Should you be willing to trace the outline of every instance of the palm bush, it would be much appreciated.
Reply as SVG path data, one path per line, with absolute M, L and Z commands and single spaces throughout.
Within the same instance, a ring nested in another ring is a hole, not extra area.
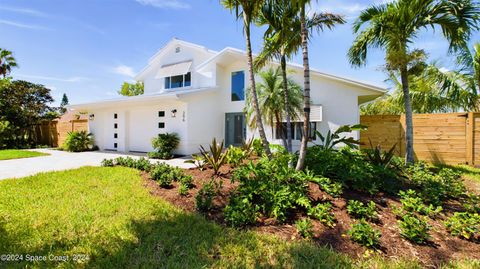
M 151 152 L 147 155 L 151 158 L 167 159 L 171 159 L 173 156 L 173 150 L 175 150 L 178 146 L 180 142 L 180 139 L 177 133 L 165 133 L 163 134 L 158 134 L 158 136 L 152 139 L 152 145 L 155 150 L 154 152 Z
M 68 133 L 67 137 L 62 147 L 64 149 L 68 151 L 75 152 L 80 152 L 90 150 L 93 148 L 94 143 L 93 136 L 92 134 L 85 131 L 73 131 Z

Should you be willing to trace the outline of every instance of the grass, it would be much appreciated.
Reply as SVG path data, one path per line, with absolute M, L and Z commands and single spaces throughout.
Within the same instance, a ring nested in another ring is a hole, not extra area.
M 477 193 L 480 193 L 480 168 L 478 168 L 466 165 L 438 165 L 438 167 L 446 167 L 451 169 L 462 174 L 463 179 L 465 179 L 467 187 Z
M 280 268 L 420 268 L 416 262 L 388 260 L 378 257 L 354 260 L 327 248 L 315 246 L 307 241 L 290 242 L 250 231 L 243 231 L 223 227 L 206 220 L 198 214 L 186 213 L 159 199 L 150 195 L 143 185 L 138 171 L 120 167 L 86 167 L 78 169 L 58 172 L 44 173 L 20 179 L 0 180 L 0 254 L 22 254 L 24 260 L 17 262 L 0 262 L 0 267 L 19 268 L 32 267 L 91 268 L 129 268 L 133 267 L 150 268 Z M 46 256 L 47 261 L 25 262 L 27 255 Z M 471 260 L 457 266 L 467 268 L 480 265 Z M 69 256 L 66 262 L 51 261 L 56 256 Z M 72 260 L 78 254 L 87 255 L 90 259 Z
M 42 156 L 46 156 L 50 154 L 39 152 L 23 150 L 10 149 L 8 150 L 0 150 L 0 160 L 18 159 L 23 158 L 37 157 Z

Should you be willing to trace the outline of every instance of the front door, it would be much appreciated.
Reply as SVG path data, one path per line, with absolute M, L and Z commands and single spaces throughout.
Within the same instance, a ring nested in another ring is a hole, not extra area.
M 246 136 L 245 115 L 242 113 L 225 113 L 225 145 L 228 146 L 232 145 L 236 146 L 240 146 L 244 141 Z

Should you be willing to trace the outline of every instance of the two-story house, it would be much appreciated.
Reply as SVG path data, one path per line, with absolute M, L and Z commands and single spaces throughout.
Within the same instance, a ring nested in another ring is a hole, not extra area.
M 143 95 L 119 98 L 69 106 L 75 112 L 86 112 L 89 116 L 89 129 L 94 135 L 96 144 L 102 150 L 113 150 L 129 152 L 145 152 L 152 151 L 151 139 L 161 132 L 176 132 L 180 137 L 180 144 L 176 154 L 191 154 L 197 152 L 200 145 L 208 145 L 213 137 L 225 141 L 226 145 L 235 145 L 253 136 L 257 137 L 255 130 L 248 129 L 243 111 L 245 106 L 245 94 L 249 85 L 246 53 L 240 50 L 228 47 L 219 52 L 213 51 L 201 46 L 176 39 L 173 39 L 150 59 L 147 66 L 136 76 L 135 80 L 144 82 L 145 91 Z M 312 102 L 311 119 L 312 128 L 321 132 L 333 130 L 342 125 L 359 123 L 359 105 L 372 100 L 384 94 L 386 89 L 364 83 L 316 71 L 311 69 L 311 98 Z M 303 69 L 302 65 L 288 64 L 289 74 L 299 85 L 303 85 Z M 293 128 L 294 147 L 298 149 L 301 136 L 301 122 Z M 282 143 L 275 131 L 270 126 L 266 126 L 266 134 L 272 143 Z M 351 135 L 358 138 L 358 132 Z

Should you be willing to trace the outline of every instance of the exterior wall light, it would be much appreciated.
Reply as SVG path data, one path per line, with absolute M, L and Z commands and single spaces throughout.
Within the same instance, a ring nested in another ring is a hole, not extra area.
M 171 109 L 171 117 L 174 118 L 176 117 L 177 109 L 173 109 L 172 111 Z
M 89 120 L 92 121 L 94 120 L 95 116 L 94 114 L 90 114 L 89 116 Z

